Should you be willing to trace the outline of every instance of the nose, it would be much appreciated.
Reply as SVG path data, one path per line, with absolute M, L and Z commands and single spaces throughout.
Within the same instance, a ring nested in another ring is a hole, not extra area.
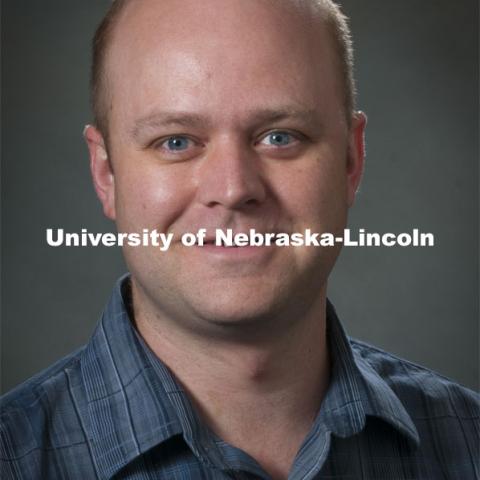
M 211 148 L 203 160 L 198 173 L 198 185 L 197 193 L 200 202 L 209 207 L 220 205 L 228 209 L 242 209 L 262 204 L 266 197 L 266 187 L 262 173 L 262 167 L 259 157 L 251 147 L 233 139 L 224 139 Z

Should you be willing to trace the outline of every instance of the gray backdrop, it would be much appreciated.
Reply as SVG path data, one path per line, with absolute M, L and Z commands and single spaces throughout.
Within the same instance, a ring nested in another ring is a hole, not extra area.
M 368 113 L 367 166 L 361 193 L 351 215 L 351 227 L 383 232 L 409 231 L 414 227 L 436 234 L 435 248 L 345 248 L 331 281 L 330 295 L 350 334 L 432 368 L 472 388 L 478 388 L 478 116 L 478 6 L 476 0 L 344 0 L 344 9 L 350 17 L 356 45 L 359 106 Z M 53 248 L 46 246 L 45 231 L 47 227 L 78 231 L 83 227 L 93 231 L 112 231 L 112 225 L 103 218 L 89 178 L 87 152 L 82 139 L 82 126 L 89 121 L 88 94 L 89 41 L 108 2 L 96 0 L 9 0 L 3 2 L 2 33 L 2 387 L 7 390 L 88 340 L 116 278 L 124 271 L 120 249 L 99 248 Z

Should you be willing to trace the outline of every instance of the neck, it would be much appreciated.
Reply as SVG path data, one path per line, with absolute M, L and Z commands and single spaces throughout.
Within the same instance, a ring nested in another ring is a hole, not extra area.
M 149 312 L 133 287 L 135 319 L 138 330 L 154 353 L 172 370 L 189 395 L 198 412 L 210 429 L 225 441 L 247 452 L 257 459 L 274 478 L 282 478 L 286 476 L 300 445 L 311 427 L 328 385 L 329 366 L 326 340 L 325 291 L 321 292 L 305 316 L 297 320 L 288 332 L 277 332 L 270 338 L 250 342 L 227 339 L 220 340 L 190 335 L 185 330 L 172 328 L 174 323 L 167 321 L 163 322 L 159 312 Z M 278 449 L 283 449 L 283 465 L 273 464 L 273 459 L 269 459 L 267 449 L 278 459 L 278 450 L 271 447 L 278 444 Z M 287 437 L 290 445 L 284 444 Z

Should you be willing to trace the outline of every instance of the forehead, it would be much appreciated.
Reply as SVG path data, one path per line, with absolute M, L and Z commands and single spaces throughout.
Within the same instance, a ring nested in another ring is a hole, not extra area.
M 317 30 L 327 12 L 314 0 L 148 0 L 130 0 L 125 3 L 117 22 L 115 42 L 120 42 L 123 37 L 127 43 L 147 37 L 152 38 L 152 34 L 160 38 L 164 33 L 167 38 L 177 39 L 194 38 L 199 33 L 204 36 L 215 35 L 225 38 L 229 36 L 237 37 L 245 32 L 268 35 L 279 30 L 285 38 L 292 33 L 306 32 L 312 28 Z
M 225 109 L 227 104 L 252 110 L 259 100 L 285 104 L 285 95 L 299 105 L 322 101 L 319 89 L 329 91 L 331 95 L 339 92 L 334 49 L 319 12 L 295 7 L 293 1 L 280 0 L 165 0 L 136 0 L 128 3 L 121 15 L 114 31 L 107 57 L 106 66 L 112 97 L 113 109 L 123 116 L 132 111 L 144 114 L 148 104 L 167 101 L 180 109 L 188 109 L 192 104 L 201 103 Z

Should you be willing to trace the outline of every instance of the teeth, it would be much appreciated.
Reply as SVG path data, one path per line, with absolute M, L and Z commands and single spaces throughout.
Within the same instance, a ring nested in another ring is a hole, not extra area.
M 226 248 L 240 248 L 239 246 L 234 244 L 232 245 L 227 245 L 223 243 L 221 243 L 218 245 L 213 241 L 205 241 L 204 243 L 205 247 L 207 245 L 212 245 L 221 247 Z M 247 246 L 249 246 L 248 244 Z

